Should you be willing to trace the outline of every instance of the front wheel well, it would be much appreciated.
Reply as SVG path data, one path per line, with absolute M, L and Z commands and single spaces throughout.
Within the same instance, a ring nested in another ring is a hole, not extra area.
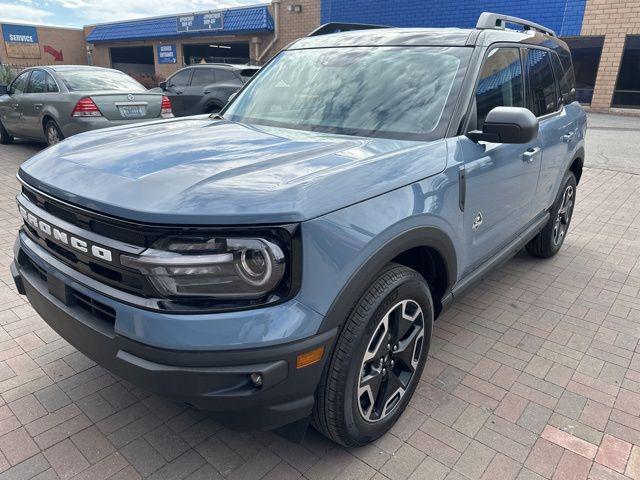
M 424 246 L 412 248 L 400 254 L 391 261 L 415 270 L 423 276 L 428 283 L 434 303 L 434 317 L 438 316 L 442 310 L 442 305 L 441 301 L 445 294 L 449 283 L 446 264 L 443 256 L 435 248 Z

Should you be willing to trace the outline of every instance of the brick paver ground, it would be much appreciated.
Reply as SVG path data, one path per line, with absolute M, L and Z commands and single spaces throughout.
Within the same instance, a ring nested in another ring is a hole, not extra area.
M 640 240 L 640 175 L 587 168 L 578 190 L 578 202 L 569 236 L 559 256 L 543 262 L 521 253 L 459 301 L 436 323 L 431 355 L 414 399 L 392 432 L 366 448 L 347 450 L 337 447 L 312 430 L 303 445 L 293 444 L 272 433 L 239 433 L 225 429 L 195 410 L 160 399 L 117 379 L 82 355 L 54 333 L 16 293 L 9 274 L 12 245 L 20 221 L 13 199 L 18 185 L 14 178 L 18 163 L 35 151 L 33 146 L 0 147 L 0 429 L 0 479 L 134 479 L 144 477 L 167 479 L 267 478 L 272 479 L 406 479 L 571 479 L 614 480 L 630 477 L 640 479 Z

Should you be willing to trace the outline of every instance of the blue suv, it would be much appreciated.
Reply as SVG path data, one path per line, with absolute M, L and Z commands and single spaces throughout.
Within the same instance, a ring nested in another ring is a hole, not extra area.
M 17 287 L 51 327 L 78 349 L 120 377 L 149 390 L 206 411 L 233 428 L 271 429 L 287 425 L 290 436 L 303 432 L 309 422 L 330 438 L 344 445 L 363 445 L 384 434 L 396 421 L 411 399 L 427 359 L 434 320 L 466 289 L 523 247 L 536 257 L 548 258 L 559 251 L 569 227 L 584 160 L 585 114 L 575 99 L 574 73 L 568 46 L 547 28 L 520 19 L 484 13 L 475 29 L 402 29 L 357 25 L 328 25 L 291 44 L 262 69 L 219 114 L 167 120 L 80 134 L 40 153 L 22 165 L 17 175 L 23 187 L 16 200 L 24 222 L 17 238 L 12 272 Z

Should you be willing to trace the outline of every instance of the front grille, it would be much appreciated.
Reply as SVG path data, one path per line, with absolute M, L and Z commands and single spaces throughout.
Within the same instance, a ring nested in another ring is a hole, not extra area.
M 70 304 L 78 307 L 90 314 L 91 316 L 107 322 L 111 324 L 115 324 L 116 314 L 115 309 L 84 294 L 70 287 L 66 287 L 70 289 Z M 46 284 L 47 280 L 47 272 L 22 252 L 18 260 L 21 266 L 29 267 L 34 270 L 41 280 Z
M 92 315 L 110 323 L 114 323 L 116 316 L 115 309 L 91 298 L 77 291 L 72 289 L 71 293 L 71 297 L 73 300 L 75 305 L 86 311 Z

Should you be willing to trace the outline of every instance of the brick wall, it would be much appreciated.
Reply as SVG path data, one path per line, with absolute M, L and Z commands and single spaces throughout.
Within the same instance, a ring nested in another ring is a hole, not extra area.
M 0 33 L 0 62 L 11 64 L 17 64 L 25 66 L 65 64 L 86 64 L 86 46 L 82 29 L 73 29 L 43 26 L 38 26 L 37 30 L 40 54 L 40 58 L 26 59 L 9 57 L 5 44 Z M 57 61 L 53 55 L 45 51 L 44 47 L 48 45 L 58 52 L 62 52 L 63 61 Z
M 265 55 L 263 59 L 265 61 L 269 59 L 294 40 L 305 36 L 320 25 L 321 0 L 281 0 L 279 5 L 280 11 L 280 25 L 278 39 Z M 289 7 L 295 5 L 301 6 L 301 11 L 297 12 L 289 11 Z M 270 4 L 270 12 L 275 21 L 275 9 L 274 4 Z M 261 51 L 267 47 L 269 42 L 261 45 Z
M 581 35 L 588 36 L 605 36 L 605 40 L 591 105 L 592 111 L 609 111 L 624 48 L 626 34 L 640 34 L 640 1 L 618 0 L 588 0 L 581 31 Z
M 491 11 L 503 14 L 521 17 L 544 25 L 555 30 L 560 35 L 577 35 L 580 31 L 586 0 L 550 0 L 528 1 L 498 0 L 462 1 L 456 0 L 404 0 L 400 1 L 378 0 L 322 0 L 321 18 L 322 23 L 333 22 L 352 22 L 382 24 L 403 27 L 455 27 L 470 28 L 474 27 L 479 16 L 484 11 Z

